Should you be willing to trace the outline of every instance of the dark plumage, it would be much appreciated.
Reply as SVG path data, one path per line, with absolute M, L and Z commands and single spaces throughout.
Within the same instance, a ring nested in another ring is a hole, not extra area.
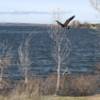
M 71 20 L 72 20 L 76 17 L 74 16 L 71 17 L 64 22 L 66 23 L 63 24 L 57 20 L 56 21 L 61 27 L 65 27 L 69 28 L 68 24 L 69 24 Z

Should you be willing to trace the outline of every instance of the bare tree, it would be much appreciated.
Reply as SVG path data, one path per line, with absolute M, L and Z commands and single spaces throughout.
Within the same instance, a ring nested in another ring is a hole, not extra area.
M 4 80 L 3 79 L 3 75 L 5 67 L 6 69 L 11 63 L 11 55 L 12 57 L 11 52 L 11 48 L 8 43 L 8 41 L 2 41 L 4 42 L 0 43 L 0 81 Z
M 67 65 L 67 61 L 70 59 L 68 59 L 70 52 L 70 42 L 67 36 L 66 31 L 67 29 L 62 28 L 58 26 L 53 26 L 52 31 L 51 30 L 50 35 L 54 43 L 53 54 L 52 52 L 53 56 L 53 57 L 55 61 L 57 68 L 57 78 L 56 91 L 56 95 L 58 93 L 60 88 L 60 84 L 61 70 L 62 67 L 67 67 L 68 69 Z
M 71 22 L 70 25 L 71 27 L 78 28 L 82 25 L 81 24 L 78 20 L 75 20 Z
M 90 0 L 90 1 L 92 5 L 96 10 L 100 12 L 100 0 Z
M 24 40 L 22 42 L 18 49 L 19 61 L 19 63 L 24 71 L 24 76 L 26 85 L 28 82 L 28 69 L 30 68 L 28 68 L 32 63 L 30 59 L 30 56 L 29 51 L 31 38 L 31 34 L 29 34 L 27 38 Z

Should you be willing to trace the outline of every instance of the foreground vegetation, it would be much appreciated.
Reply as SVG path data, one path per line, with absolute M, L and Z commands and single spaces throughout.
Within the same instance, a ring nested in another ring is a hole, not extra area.
M 100 100 L 100 96 L 96 96 L 86 97 L 56 97 L 50 96 L 52 97 L 47 96 L 49 97 L 45 97 L 41 100 Z
M 13 85 L 7 81 L 8 84 L 4 83 L 6 82 L 1 82 L 0 85 L 1 85 L 0 90 L 0 100 L 100 100 L 100 96 L 95 95 L 96 90 L 98 87 L 98 81 L 95 79 L 98 79 L 98 77 L 93 75 L 86 75 L 70 76 L 70 75 L 65 77 L 61 77 L 62 81 L 61 79 L 60 89 L 57 95 L 56 93 L 56 75 L 52 75 L 46 78 L 38 78 L 36 77 L 33 79 L 28 80 L 27 84 L 26 82 L 25 84 L 24 80 L 19 81 L 13 88 L 8 88 L 10 87 Z M 5 88 L 6 86 L 7 88 Z
M 8 97 L 0 96 L 0 100 L 100 100 L 100 96 L 96 96 L 84 97 L 67 97 L 69 96 L 64 97 L 52 96 L 41 96 L 43 97 L 39 96 L 41 97 L 37 96 L 38 97 L 35 96 L 31 98 L 24 95 L 20 96 L 16 95 L 13 96 L 13 95 L 10 97 Z

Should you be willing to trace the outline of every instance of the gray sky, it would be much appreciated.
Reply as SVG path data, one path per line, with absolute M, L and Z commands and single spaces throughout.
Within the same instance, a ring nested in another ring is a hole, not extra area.
M 56 18 L 54 14 L 51 13 L 54 13 L 56 11 L 63 12 L 67 12 L 64 14 L 60 14 L 60 20 L 64 22 L 66 19 L 67 18 L 72 15 L 76 15 L 76 20 L 80 20 L 82 22 L 100 22 L 99 17 L 100 19 L 100 12 L 96 11 L 92 6 L 90 2 L 90 0 L 0 0 L 0 22 L 12 22 L 29 23 L 52 23 L 55 18 Z M 41 13 L 34 13 L 35 11 Z M 31 13 L 26 13 L 26 12 L 30 12 Z M 23 12 L 25 13 L 22 13 Z M 46 13 L 43 13 L 44 12 Z

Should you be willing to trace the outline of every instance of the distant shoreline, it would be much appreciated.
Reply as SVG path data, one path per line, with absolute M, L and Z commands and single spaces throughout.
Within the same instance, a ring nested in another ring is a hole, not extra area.
M 49 26 L 53 24 L 44 24 L 32 23 L 0 23 L 0 26 L 39 26 L 43 25 L 44 26 Z
M 5 23 L 1 22 L 0 24 L 1 28 L 3 26 L 7 27 L 12 26 L 17 26 L 22 27 L 26 26 L 30 27 L 39 26 L 48 27 L 53 26 L 57 26 L 57 24 L 45 24 L 39 23 L 41 24 L 37 23 L 22 23 L 18 22 L 20 23 L 6 22 L 8 23 L 4 22 Z M 95 29 L 100 29 L 100 23 L 92 23 L 94 24 L 90 23 L 80 23 L 78 24 L 72 24 L 71 27 L 74 28 L 82 28 Z

